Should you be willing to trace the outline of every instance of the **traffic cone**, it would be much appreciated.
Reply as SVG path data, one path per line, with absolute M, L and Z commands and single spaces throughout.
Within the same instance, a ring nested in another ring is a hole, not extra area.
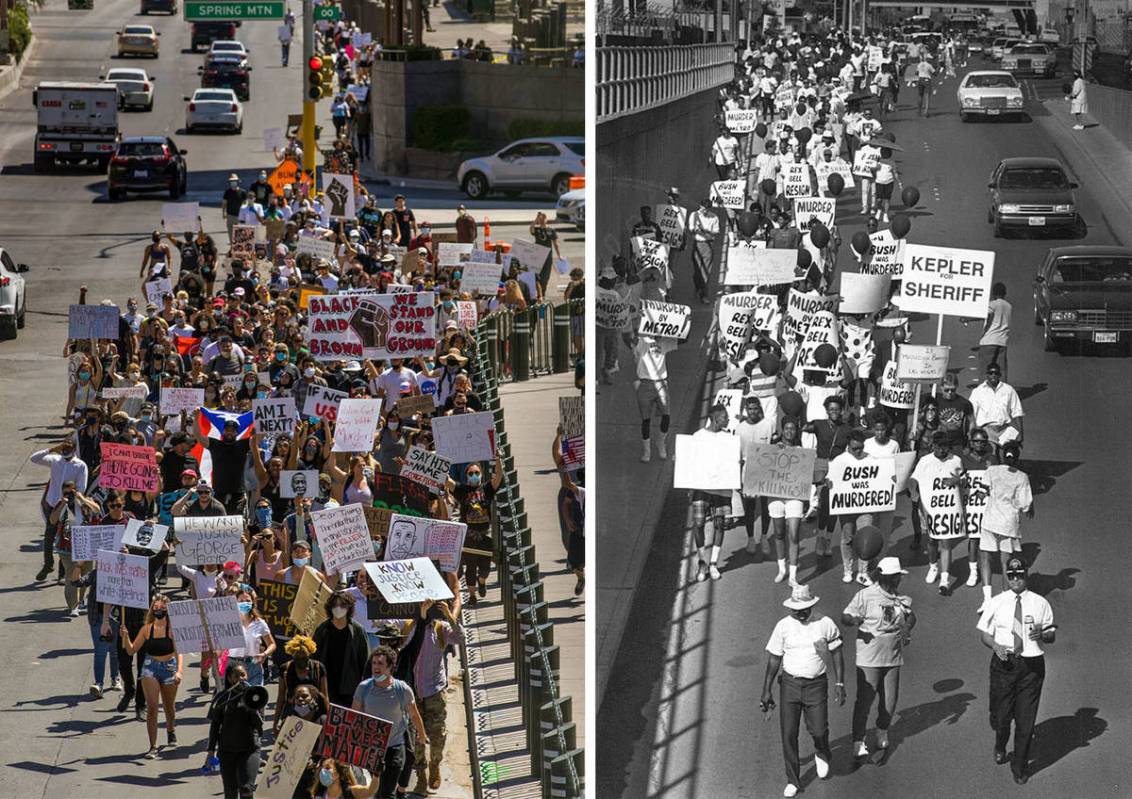
M 484 229 L 484 249 L 491 249 L 491 226 L 490 219 L 485 216 L 483 225 Z

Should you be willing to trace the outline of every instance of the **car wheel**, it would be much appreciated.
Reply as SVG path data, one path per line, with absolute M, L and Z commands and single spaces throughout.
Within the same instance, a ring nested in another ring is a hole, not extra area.
M 996 238 L 1002 238 L 1004 234 L 1002 227 L 998 223 L 993 223 L 993 236 Z
M 969 122 L 971 118 L 970 115 L 965 112 L 960 112 L 960 117 L 961 121 L 965 123 Z
M 110 202 L 116 202 L 122 199 L 123 194 L 120 189 L 114 188 L 112 187 L 108 189 L 108 198 Z
M 551 190 L 555 197 L 559 197 L 569 191 L 570 175 L 563 173 L 554 177 L 551 183 Z
M 470 199 L 477 200 L 485 198 L 489 191 L 489 184 L 482 172 L 474 171 L 466 175 L 464 179 L 462 188 L 465 193 Z
M 151 98 L 148 102 L 145 107 L 145 111 L 149 112 L 153 111 L 154 104 L 154 100 Z
M 26 291 L 25 287 L 24 302 L 19 311 L 17 318 L 17 328 L 22 329 L 26 327 L 26 306 L 27 302 Z
M 17 334 L 17 327 L 16 316 L 10 316 L 0 317 L 0 340 L 11 340 L 16 338 Z
M 97 167 L 100 173 L 107 173 L 109 169 L 111 159 L 108 157 L 98 159 Z
M 235 129 L 235 133 L 238 135 L 242 134 L 243 127 L 242 122 L 237 125 Z
M 1059 343 L 1051 336 L 1050 332 L 1049 325 L 1045 325 L 1043 329 L 1043 349 L 1047 352 L 1059 352 Z
M 33 170 L 35 174 L 42 174 L 50 171 L 54 163 L 53 157 L 45 157 L 35 156 L 33 163 Z

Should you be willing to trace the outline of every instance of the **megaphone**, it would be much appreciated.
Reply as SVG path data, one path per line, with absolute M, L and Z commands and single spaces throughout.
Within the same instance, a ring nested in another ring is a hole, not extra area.
M 249 686 L 241 693 L 241 703 L 250 710 L 257 711 L 265 707 L 269 699 L 269 695 L 267 689 L 262 686 Z

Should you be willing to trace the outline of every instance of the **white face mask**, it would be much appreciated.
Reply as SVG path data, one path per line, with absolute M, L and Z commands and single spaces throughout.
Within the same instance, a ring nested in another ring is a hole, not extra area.
M 345 618 L 348 613 L 348 609 L 341 606 L 337 606 L 332 609 L 332 613 L 335 619 L 340 619 Z
M 313 378 L 315 374 L 315 370 L 311 366 L 304 369 L 303 374 L 305 378 Z

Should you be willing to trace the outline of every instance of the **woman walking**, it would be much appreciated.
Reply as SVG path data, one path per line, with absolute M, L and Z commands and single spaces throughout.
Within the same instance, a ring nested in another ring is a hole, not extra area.
M 245 640 L 245 648 L 229 650 L 229 662 L 241 665 L 244 670 L 244 677 L 251 686 L 262 686 L 264 682 L 264 665 L 275 650 L 276 644 L 268 625 L 260 615 L 250 591 L 240 590 L 236 595 L 237 604 Z
M 992 597 L 990 558 L 992 553 L 997 552 L 1004 577 L 1003 591 L 1009 587 L 1005 584 L 1006 562 L 1013 554 L 1021 555 L 1022 550 L 1020 528 L 1022 515 L 1033 519 L 1033 495 L 1028 475 L 1018 468 L 1021 446 L 1013 441 L 1002 446 L 1002 464 L 988 466 L 984 474 L 984 480 L 987 486 L 987 503 L 984 512 L 980 543 L 980 565 L 983 578 L 983 603 L 980 607 L 980 613 Z
M 124 623 L 120 625 L 119 633 L 125 650 L 131 656 L 140 651 L 146 654 L 141 674 L 141 684 L 145 696 L 147 729 L 150 747 L 145 755 L 146 759 L 154 759 L 158 756 L 157 739 L 157 714 L 159 699 L 165 711 L 168 744 L 171 748 L 177 744 L 175 729 L 175 703 L 177 691 L 182 679 L 183 659 L 181 654 L 176 651 L 175 641 L 168 617 L 168 598 L 163 594 L 156 594 L 151 601 L 143 626 L 136 637 L 131 641 Z
M 241 663 L 230 661 L 225 672 L 226 689 L 218 694 L 209 711 L 210 724 L 207 755 L 210 759 L 218 754 L 224 794 L 224 799 L 248 799 L 253 796 L 260 763 L 259 747 L 263 724 L 262 714 L 247 694 L 249 687 L 247 671 Z

